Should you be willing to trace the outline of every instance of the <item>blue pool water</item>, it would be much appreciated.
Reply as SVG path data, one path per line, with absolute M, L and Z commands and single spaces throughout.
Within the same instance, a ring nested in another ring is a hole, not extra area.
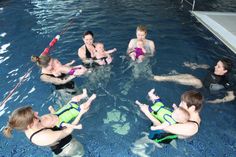
M 54 36 L 62 31 L 69 19 L 73 19 L 74 22 L 65 33 L 52 51 L 52 56 L 57 57 L 64 63 L 75 59 L 78 65 L 82 62 L 77 58 L 77 49 L 83 44 L 81 37 L 84 30 L 92 30 L 95 34 L 95 40 L 104 42 L 107 49 L 115 47 L 119 50 L 114 55 L 114 61 L 112 65 L 98 70 L 91 75 L 75 79 L 80 91 L 84 88 L 88 88 L 89 94 L 97 92 L 97 98 L 90 110 L 82 119 L 83 129 L 72 133 L 82 143 L 85 149 L 85 156 L 90 157 L 122 157 L 149 156 L 153 157 L 160 156 L 222 156 L 233 157 L 236 153 L 236 121 L 235 117 L 236 107 L 232 102 L 219 105 L 212 105 L 206 104 L 202 112 L 202 123 L 198 134 L 192 138 L 185 140 L 179 140 L 170 145 L 156 145 L 147 141 L 146 136 L 150 123 L 134 104 L 135 99 L 148 103 L 147 92 L 154 87 L 167 104 L 178 103 L 180 95 L 189 88 L 172 83 L 157 83 L 150 79 L 152 74 L 166 74 L 171 72 L 190 73 L 201 78 L 206 75 L 206 71 L 201 69 L 193 70 L 182 65 L 185 61 L 213 66 L 218 58 L 224 56 L 231 57 L 235 63 L 236 55 L 225 46 L 192 17 L 188 11 L 190 7 L 186 5 L 180 6 L 179 1 L 161 0 L 138 0 L 134 1 L 130 0 L 95 0 L 91 1 L 61 0 L 1 0 L 0 5 L 0 69 L 1 73 L 0 90 L 0 100 L 4 99 L 27 71 L 33 65 L 30 61 L 30 56 L 40 54 Z M 34 67 L 33 71 L 0 111 L 0 128 L 3 128 L 10 113 L 19 106 L 30 105 L 41 114 L 47 113 L 48 106 L 56 103 L 58 98 L 54 92 L 52 87 L 38 80 L 40 73 L 38 68 Z M 148 37 L 156 43 L 157 51 L 154 57 L 138 65 L 131 63 L 125 55 L 129 40 L 135 36 L 135 29 L 138 24 L 146 24 L 149 30 Z M 0 150 L 0 156 L 13 157 L 33 156 L 51 156 L 50 149 L 35 146 L 30 143 L 22 133 L 14 132 L 14 138 L 9 140 L 1 135 Z M 211 0 L 207 2 L 203 0 L 196 3 L 196 10 L 224 11 L 235 11 L 236 3 L 232 0 Z

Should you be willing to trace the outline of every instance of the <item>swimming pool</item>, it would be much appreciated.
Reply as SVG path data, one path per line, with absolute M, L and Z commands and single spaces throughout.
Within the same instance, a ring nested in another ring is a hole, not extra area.
M 165 102 L 170 105 L 174 102 L 178 103 L 180 94 L 189 88 L 171 83 L 156 83 L 149 78 L 153 74 L 166 74 L 171 72 L 190 73 L 201 78 L 206 74 L 206 70 L 192 70 L 182 66 L 185 61 L 211 65 L 212 66 L 219 57 L 230 56 L 235 63 L 236 55 L 227 48 L 190 15 L 188 6 L 181 7 L 179 2 L 168 1 L 136 0 L 103 1 L 95 0 L 90 2 L 82 0 L 78 1 L 49 0 L 41 1 L 35 0 L 27 1 L 5 0 L 0 2 L 0 69 L 1 73 L 0 94 L 1 101 L 17 83 L 20 77 L 33 65 L 30 61 L 30 56 L 40 54 L 54 36 L 62 31 L 69 19 L 73 18 L 74 22 L 52 51 L 52 55 L 58 58 L 64 63 L 76 58 L 77 64 L 81 63 L 77 56 L 77 50 L 82 43 L 81 37 L 84 30 L 92 30 L 95 34 L 95 40 L 104 42 L 107 49 L 115 47 L 119 50 L 114 55 L 113 65 L 98 70 L 94 73 L 86 77 L 75 79 L 76 83 L 80 90 L 86 87 L 91 95 L 94 91 L 98 96 L 90 110 L 81 121 L 84 127 L 81 131 L 73 131 L 74 136 L 85 146 L 85 156 L 91 157 L 95 156 L 108 157 L 115 156 L 120 157 L 129 156 L 236 156 L 236 123 L 235 116 L 236 108 L 233 103 L 218 105 L 210 105 L 206 104 L 202 112 L 202 121 L 199 133 L 192 138 L 185 140 L 179 140 L 171 145 L 155 145 L 151 143 L 146 143 L 145 134 L 148 130 L 150 123 L 133 103 L 136 99 L 147 102 L 147 91 L 154 87 L 159 95 L 164 98 Z M 19 106 L 30 104 L 42 114 L 48 112 L 47 107 L 56 101 L 52 88 L 39 80 L 39 70 L 35 67 L 33 71 L 0 112 L 1 119 L 0 128 L 3 128 L 10 113 Z M 144 24 L 148 26 L 148 38 L 153 39 L 157 47 L 157 51 L 154 57 L 139 65 L 130 63 L 125 54 L 129 40 L 135 36 L 135 29 L 138 24 Z M 32 145 L 21 133 L 15 132 L 12 140 L 5 139 L 1 134 L 0 150 L 0 156 L 51 156 L 50 150 Z M 196 10 L 229 11 L 235 11 L 236 3 L 231 0 L 212 0 L 205 4 L 203 0 L 196 4 Z M 81 9 L 82 13 L 78 15 Z

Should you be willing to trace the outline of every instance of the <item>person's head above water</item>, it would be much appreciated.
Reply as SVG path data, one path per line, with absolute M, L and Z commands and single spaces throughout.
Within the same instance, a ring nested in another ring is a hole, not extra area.
M 59 60 L 58 60 L 54 58 L 49 57 L 51 56 L 45 55 L 40 55 L 42 56 L 37 57 L 39 56 L 32 56 L 31 59 L 32 62 L 36 62 L 39 67 L 46 69 L 50 71 L 54 70 L 52 69 L 56 69 L 61 66 L 62 66 L 62 65 Z
M 231 71 L 233 64 L 232 66 L 232 61 L 226 58 L 223 58 L 219 60 L 215 66 L 214 73 L 216 75 L 222 76 L 227 74 L 227 73 Z
M 47 115 L 43 115 L 41 118 L 41 123 L 44 127 L 51 128 L 57 125 L 57 124 L 59 120 L 58 116 L 53 114 L 45 114 Z
M 26 107 L 22 107 L 17 109 L 14 111 L 13 112 L 9 118 L 8 123 L 3 132 L 6 137 L 11 137 L 13 129 L 17 129 L 18 130 L 23 131 L 28 129 L 29 126 L 33 124 L 34 120 L 38 120 L 38 113 L 33 111 L 31 107 L 27 106 Z
M 104 44 L 101 42 L 97 42 L 95 45 L 95 50 L 100 53 L 105 51 L 104 48 Z
M 83 36 L 83 40 L 86 45 L 92 45 L 93 44 L 94 36 L 92 32 L 91 31 L 88 31 L 84 32 Z
M 143 48 L 144 46 L 144 42 L 142 40 L 138 40 L 137 43 L 137 47 L 139 48 Z
M 179 106 L 187 110 L 187 111 L 191 111 L 200 112 L 202 108 L 203 104 L 203 102 L 204 98 L 200 92 L 193 90 L 189 91 L 187 91 L 181 95 L 181 102 Z
M 145 26 L 141 25 L 139 25 L 136 30 L 136 31 L 137 40 L 144 40 L 146 38 L 147 32 L 147 28 Z
M 32 62 L 36 62 L 36 63 L 39 67 L 46 68 L 49 64 L 51 60 L 51 57 L 47 55 L 42 55 L 38 56 L 31 56 L 31 60 Z

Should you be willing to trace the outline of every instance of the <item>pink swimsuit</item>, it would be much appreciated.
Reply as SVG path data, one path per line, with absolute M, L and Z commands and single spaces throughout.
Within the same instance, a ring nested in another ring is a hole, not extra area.
M 68 73 L 69 75 L 73 75 L 74 73 L 77 69 L 81 69 L 81 67 L 75 67 L 71 69 Z
M 135 52 L 136 56 L 135 56 L 137 60 L 139 57 L 139 56 L 144 55 L 144 51 L 143 53 L 142 48 L 135 48 Z

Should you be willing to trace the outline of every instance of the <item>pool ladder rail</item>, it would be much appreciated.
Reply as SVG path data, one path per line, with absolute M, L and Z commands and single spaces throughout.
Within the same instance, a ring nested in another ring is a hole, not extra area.
M 182 3 L 186 2 L 190 5 L 192 6 L 192 12 L 194 10 L 195 4 L 195 0 L 194 0 L 191 2 L 188 0 L 181 0 L 181 4 L 184 4 Z

